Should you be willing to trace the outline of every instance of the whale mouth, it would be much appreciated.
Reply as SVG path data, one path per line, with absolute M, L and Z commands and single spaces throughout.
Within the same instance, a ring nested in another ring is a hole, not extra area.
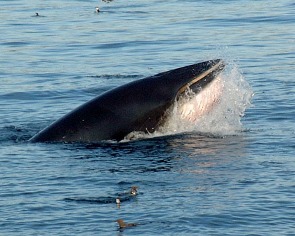
M 220 60 L 214 60 L 212 67 L 211 67 L 195 77 L 188 83 L 180 88 L 177 95 L 176 100 L 179 104 L 179 108 L 180 116 L 182 120 L 187 120 L 191 122 L 195 122 L 204 115 L 211 111 L 215 105 L 219 102 L 223 91 L 223 83 L 221 78 L 219 75 L 225 67 L 224 61 Z
M 195 77 L 189 82 L 182 86 L 178 91 L 176 98 L 178 98 L 182 96 L 187 90 L 191 90 L 196 94 L 207 87 L 210 83 L 216 79 L 221 72 L 222 72 L 226 65 L 224 61 L 220 59 L 216 60 L 207 62 L 213 65 L 211 67 Z

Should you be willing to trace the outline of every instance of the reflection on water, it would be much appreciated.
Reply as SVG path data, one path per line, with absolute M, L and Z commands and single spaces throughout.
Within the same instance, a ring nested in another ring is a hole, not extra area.
M 194 133 L 181 134 L 127 142 L 119 143 L 100 143 L 84 145 L 68 145 L 67 148 L 85 150 L 89 151 L 83 151 L 84 155 L 75 157 L 78 159 L 91 163 L 88 170 L 96 172 L 123 173 L 151 173 L 171 171 L 203 174 L 209 167 L 217 167 L 220 163 L 223 165 L 227 162 L 235 162 L 247 155 L 246 149 L 247 141 L 242 134 L 233 136 L 225 136 L 221 137 Z

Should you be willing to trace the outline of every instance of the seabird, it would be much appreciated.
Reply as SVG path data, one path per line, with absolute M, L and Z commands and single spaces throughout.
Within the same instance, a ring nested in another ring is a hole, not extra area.
M 135 223 L 126 223 L 122 220 L 124 219 L 118 219 L 117 222 L 119 224 L 119 228 L 122 228 L 120 229 L 124 228 L 137 226 L 137 224 Z
M 130 191 L 130 195 L 134 195 L 133 196 L 137 195 L 137 191 L 138 187 L 136 186 L 132 186 Z
M 116 198 L 116 202 L 119 206 L 120 202 L 120 198 Z

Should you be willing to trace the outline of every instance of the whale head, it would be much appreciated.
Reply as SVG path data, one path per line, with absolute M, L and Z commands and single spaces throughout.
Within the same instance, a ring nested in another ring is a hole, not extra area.
M 181 107 L 183 119 L 192 120 L 208 111 L 219 96 L 221 88 L 219 84 L 218 74 L 224 69 L 225 65 L 224 61 L 220 59 L 216 59 L 183 67 L 131 82 L 113 89 L 101 94 L 65 115 L 31 138 L 31 142 L 96 142 L 104 140 L 120 140 L 130 133 L 134 131 L 146 132 L 151 133 L 161 126 L 165 120 L 167 111 L 177 100 L 181 100 L 186 95 L 187 91 L 192 91 L 197 99 L 190 100 Z

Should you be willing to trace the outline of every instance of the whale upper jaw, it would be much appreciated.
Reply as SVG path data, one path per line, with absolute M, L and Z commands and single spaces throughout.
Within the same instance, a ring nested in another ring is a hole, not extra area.
M 190 89 L 194 92 L 197 93 L 208 86 L 217 76 L 218 74 L 222 72 L 226 65 L 224 61 L 221 59 L 215 59 L 217 60 L 212 60 L 207 62 L 208 64 L 208 69 L 205 70 L 197 74 L 193 77 L 192 76 L 191 80 L 178 89 L 177 97 L 181 96 L 186 90 Z

